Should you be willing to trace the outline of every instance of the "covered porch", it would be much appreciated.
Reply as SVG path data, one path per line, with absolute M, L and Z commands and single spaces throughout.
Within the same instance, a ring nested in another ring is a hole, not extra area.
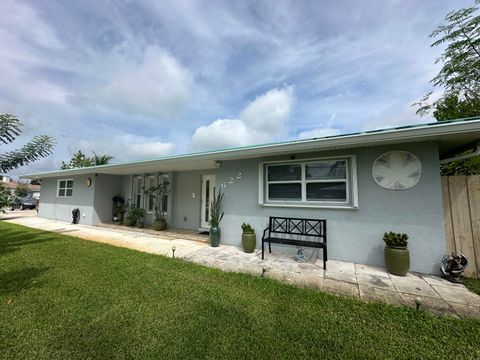
M 161 231 L 164 236 L 175 238 L 180 234 L 185 235 L 196 241 L 205 241 L 206 235 L 198 235 L 209 231 L 209 209 L 211 198 L 217 186 L 216 176 L 217 170 L 220 166 L 218 162 L 210 161 L 193 162 L 179 162 L 163 164 L 153 163 L 147 165 L 128 167 L 128 174 L 126 169 L 112 169 L 110 174 L 95 174 L 95 188 L 93 224 L 104 226 L 115 226 L 113 219 L 115 211 L 112 198 L 119 195 L 124 201 L 127 208 L 132 207 L 144 209 L 145 215 L 142 220 L 145 226 L 144 230 L 136 228 L 129 230 L 154 234 L 158 233 L 150 228 L 156 217 L 156 206 L 160 209 L 167 223 L 167 232 Z M 168 192 L 157 199 L 155 195 L 146 193 L 145 190 L 168 182 Z

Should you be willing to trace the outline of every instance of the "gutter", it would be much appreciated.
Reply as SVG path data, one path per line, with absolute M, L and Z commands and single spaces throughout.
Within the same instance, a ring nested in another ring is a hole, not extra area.
M 476 156 L 480 155 L 480 141 L 476 143 L 476 146 L 472 153 L 467 154 L 453 157 L 448 158 L 440 160 L 440 164 L 442 165 L 451 162 L 456 161 L 469 159 Z

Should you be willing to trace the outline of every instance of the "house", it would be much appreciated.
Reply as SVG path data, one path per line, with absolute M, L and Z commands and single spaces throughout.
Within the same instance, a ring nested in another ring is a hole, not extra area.
M 10 178 L 6 176 L 2 176 L 1 178 L 0 176 L 0 184 L 2 184 L 5 188 L 9 189 L 12 195 L 15 195 L 15 191 L 19 183 Z M 29 191 L 28 196 L 38 199 L 40 198 L 41 186 L 39 185 L 29 185 Z
M 241 223 L 247 222 L 254 226 L 259 239 L 271 216 L 282 216 L 326 219 L 328 226 L 328 243 L 329 259 L 384 266 L 382 237 L 385 231 L 405 232 L 410 236 L 411 270 L 436 274 L 441 260 L 446 251 L 440 168 L 440 161 L 474 145 L 480 140 L 480 117 L 358 133 L 163 157 L 156 159 L 33 174 L 23 177 L 42 180 L 42 200 L 39 211 L 40 217 L 71 222 L 73 208 L 80 208 L 80 223 L 89 224 L 108 223 L 112 221 L 112 196 L 119 195 L 147 211 L 146 224 L 153 219 L 153 200 L 143 194 L 142 188 L 168 179 L 172 190 L 164 202 L 169 227 L 196 230 L 209 230 L 208 219 L 209 204 L 215 189 L 222 189 L 225 194 L 223 205 L 222 243 L 239 246 L 241 242 Z M 289 251 L 296 252 L 295 247 L 288 247 Z

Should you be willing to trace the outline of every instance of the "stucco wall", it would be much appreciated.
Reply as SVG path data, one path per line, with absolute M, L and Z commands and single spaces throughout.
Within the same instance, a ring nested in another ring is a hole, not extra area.
M 382 240 L 383 232 L 390 231 L 406 233 L 410 236 L 409 248 L 411 253 L 411 270 L 432 273 L 437 273 L 440 260 L 446 251 L 445 246 L 441 184 L 437 145 L 430 143 L 418 143 L 407 145 L 363 148 L 347 151 L 326 152 L 306 155 L 298 154 L 296 159 L 345 154 L 357 154 L 357 164 L 359 209 L 294 208 L 264 207 L 258 204 L 258 162 L 263 161 L 282 159 L 281 157 L 230 162 L 222 162 L 217 174 L 217 183 L 226 182 L 223 208 L 225 216 L 221 224 L 222 230 L 222 243 L 241 246 L 241 223 L 250 222 L 257 232 L 257 247 L 261 247 L 260 240 L 263 229 L 267 226 L 269 216 L 290 216 L 327 219 L 329 259 L 349 261 L 384 266 L 383 254 L 384 244 Z M 382 153 L 394 149 L 412 151 L 421 161 L 423 166 L 421 179 L 417 185 L 409 190 L 397 191 L 383 189 L 374 182 L 371 173 L 372 162 Z M 235 179 L 239 172 L 243 173 L 241 179 Z M 295 251 L 295 247 L 289 247 L 290 251 Z M 308 250 L 310 255 L 316 250 Z M 189 178 L 186 173 L 182 177 Z M 235 180 L 230 184 L 232 176 Z
M 78 208 L 81 214 L 80 219 L 80 223 L 85 224 L 91 224 L 93 220 L 93 203 L 95 184 L 95 176 L 92 174 L 73 177 L 67 177 L 73 180 L 73 190 L 72 197 L 57 197 L 57 180 L 61 178 L 47 178 L 42 180 L 41 196 L 39 208 L 39 216 L 45 218 L 70 222 L 72 221 L 72 210 Z M 92 185 L 89 187 L 86 186 L 86 181 L 89 176 L 92 180 Z

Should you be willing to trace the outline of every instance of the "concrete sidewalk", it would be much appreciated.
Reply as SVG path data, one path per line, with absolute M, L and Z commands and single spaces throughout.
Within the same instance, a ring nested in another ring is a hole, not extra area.
M 0 216 L 2 220 L 17 224 L 108 244 L 166 256 L 172 256 L 172 247 L 175 247 L 175 257 L 205 266 L 218 268 L 224 271 L 246 272 L 260 276 L 265 271 L 264 275 L 293 285 L 313 288 L 328 292 L 359 298 L 368 301 L 376 301 L 405 306 L 415 307 L 415 300 L 421 298 L 422 308 L 437 314 L 448 314 L 461 317 L 468 316 L 480 318 L 480 296 L 476 295 L 460 284 L 453 284 L 436 276 L 415 273 L 400 277 L 389 274 L 385 269 L 366 265 L 334 261 L 327 261 L 327 270 L 324 271 L 320 260 L 314 262 L 298 263 L 292 257 L 279 253 L 266 254 L 266 260 L 262 260 L 259 250 L 252 254 L 247 254 L 237 247 L 222 245 L 217 248 L 212 248 L 207 243 L 177 238 L 164 239 L 160 235 L 152 235 L 127 229 L 122 230 L 83 225 L 78 225 L 38 218 L 34 212 L 15 212 Z

